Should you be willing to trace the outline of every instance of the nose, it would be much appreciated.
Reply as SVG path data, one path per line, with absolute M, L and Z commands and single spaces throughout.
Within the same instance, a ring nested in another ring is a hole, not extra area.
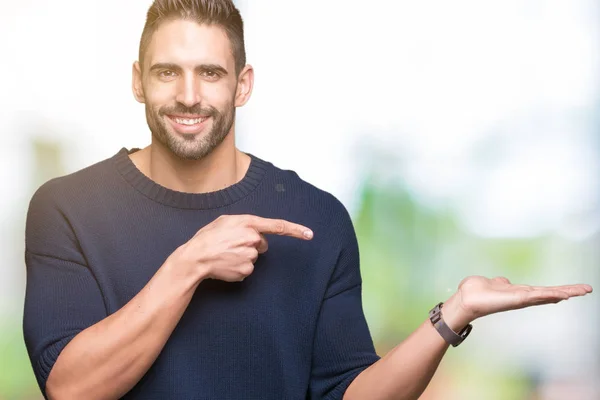
M 190 108 L 200 103 L 201 99 L 201 95 L 200 80 L 195 77 L 195 74 L 189 74 L 179 81 L 177 91 L 176 101 Z

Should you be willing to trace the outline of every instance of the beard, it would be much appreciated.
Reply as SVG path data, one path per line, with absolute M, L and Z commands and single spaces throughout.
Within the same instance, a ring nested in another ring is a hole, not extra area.
M 174 106 L 165 106 L 161 107 L 156 111 L 146 104 L 146 118 L 153 137 L 175 155 L 181 159 L 188 160 L 200 160 L 210 153 L 224 141 L 230 131 L 234 121 L 235 115 L 235 107 L 232 100 L 221 112 L 212 106 L 202 107 L 199 105 L 189 108 L 179 103 Z M 182 115 L 201 115 L 204 117 L 210 117 L 211 126 L 209 132 L 202 132 L 198 134 L 179 134 L 173 131 L 171 127 L 167 126 L 165 119 L 169 115 L 173 114 Z

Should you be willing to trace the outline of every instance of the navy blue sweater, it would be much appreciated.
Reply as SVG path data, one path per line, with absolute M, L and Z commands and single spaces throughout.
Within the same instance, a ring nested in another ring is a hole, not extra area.
M 295 172 L 282 170 L 254 155 L 243 181 L 217 192 L 198 194 L 177 192 L 158 185 L 140 172 L 122 148 L 115 156 L 70 175 L 49 181 L 36 191 L 29 206 L 26 229 L 26 252 L 27 280 L 24 321 L 24 336 L 35 375 L 44 395 L 46 380 L 61 351 L 78 333 L 120 309 L 140 291 L 174 250 L 187 241 L 201 228 L 223 214 L 250 214 L 300 223 L 312 229 L 316 236 L 310 241 L 267 235 L 270 249 L 257 260 L 253 274 L 238 284 L 208 279 L 199 285 L 189 305 L 156 361 L 125 399 L 221 399 L 341 399 L 346 388 L 359 373 L 378 359 L 362 310 L 358 247 L 351 220 L 344 206 L 331 195 L 301 180 Z

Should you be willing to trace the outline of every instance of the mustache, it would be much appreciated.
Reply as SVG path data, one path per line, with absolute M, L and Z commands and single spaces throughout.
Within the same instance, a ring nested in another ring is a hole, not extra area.
M 171 114 L 188 115 L 192 115 L 215 116 L 220 113 L 213 107 L 201 107 L 200 105 L 196 105 L 192 107 L 187 107 L 181 104 L 178 104 L 174 106 L 167 106 L 160 108 L 159 113 L 160 116 L 163 116 Z

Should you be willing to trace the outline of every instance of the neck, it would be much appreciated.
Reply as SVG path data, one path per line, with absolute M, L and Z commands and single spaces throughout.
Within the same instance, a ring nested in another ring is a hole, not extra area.
M 172 190 L 188 193 L 206 193 L 221 190 L 242 180 L 250 166 L 250 157 L 237 149 L 235 145 L 233 132 L 230 133 L 223 142 L 209 154 L 200 160 L 183 160 L 174 155 L 170 150 L 153 139 L 152 144 L 140 151 L 129 156 L 139 170 L 158 184 Z

